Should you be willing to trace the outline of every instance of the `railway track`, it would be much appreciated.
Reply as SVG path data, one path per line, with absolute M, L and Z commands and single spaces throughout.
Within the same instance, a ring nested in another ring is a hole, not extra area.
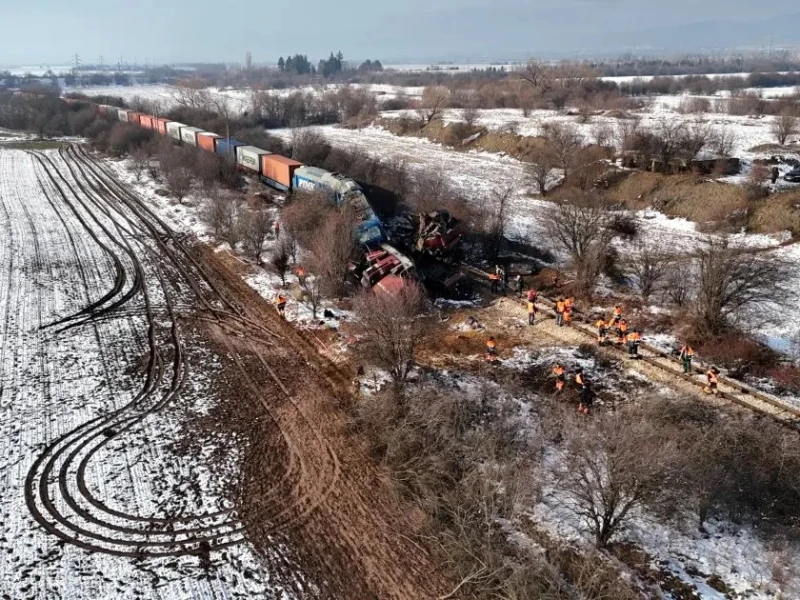
M 800 426 L 800 409 L 777 397 L 720 374 L 718 387 L 720 393 L 716 396 L 738 406 L 772 418 L 782 423 L 795 427 Z M 694 364 L 691 374 L 685 374 L 678 359 L 658 348 L 643 342 L 639 348 L 639 355 L 641 360 L 669 374 L 675 378 L 690 383 L 701 390 L 706 386 L 705 371 Z M 572 322 L 565 325 L 582 334 L 589 340 L 596 344 L 597 332 L 585 314 L 577 313 Z M 480 283 L 488 286 L 489 274 L 470 266 L 461 266 L 464 272 Z M 548 308 L 547 318 L 555 318 L 555 299 L 538 295 L 537 303 Z M 604 346 L 622 358 L 627 355 L 625 348 L 616 345 Z M 526 301 L 512 296 L 506 296 L 521 306 L 526 306 Z

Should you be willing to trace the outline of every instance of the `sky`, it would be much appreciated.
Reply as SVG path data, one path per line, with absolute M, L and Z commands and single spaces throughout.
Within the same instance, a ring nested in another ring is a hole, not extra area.
M 172 63 L 189 62 L 243 62 L 246 51 L 251 51 L 255 63 L 274 63 L 279 56 L 299 52 L 314 60 L 340 49 L 350 59 L 378 58 L 384 61 L 517 59 L 532 56 L 578 55 L 627 49 L 671 46 L 691 52 L 700 44 L 743 43 L 762 45 L 795 41 L 800 46 L 800 35 L 795 34 L 800 8 L 796 0 L 772 0 L 766 4 L 745 0 L 676 0 L 660 3 L 643 0 L 400 0 L 394 3 L 375 0 L 272 0 L 224 3 L 217 0 L 139 0 L 125 4 L 106 0 L 0 0 L 0 66 L 55 65 L 71 64 L 76 51 L 84 63 L 97 63 L 101 54 L 106 62 Z

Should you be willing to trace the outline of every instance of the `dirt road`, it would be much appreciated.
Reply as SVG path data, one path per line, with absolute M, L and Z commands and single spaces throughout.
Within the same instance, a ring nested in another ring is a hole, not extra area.
M 16 497 L 2 504 L 3 513 L 19 513 L 22 499 L 39 529 L 18 515 L 10 531 L 35 540 L 27 552 L 0 554 L 0 567 L 17 568 L 19 575 L 7 585 L 11 597 L 88 597 L 103 587 L 105 597 L 180 598 L 184 597 L 431 598 L 441 593 L 442 584 L 426 552 L 406 537 L 413 527 L 406 512 L 382 491 L 378 473 L 349 435 L 344 411 L 346 379 L 321 359 L 311 345 L 209 251 L 180 238 L 83 149 L 74 146 L 57 153 L 3 153 L 5 180 L 2 198 L 6 241 L 0 248 L 7 275 L 0 280 L 5 320 L 3 331 L 3 431 L 12 442 L 4 447 L 3 489 Z M 20 565 L 33 565 L 36 553 L 52 556 L 49 572 L 19 571 Z

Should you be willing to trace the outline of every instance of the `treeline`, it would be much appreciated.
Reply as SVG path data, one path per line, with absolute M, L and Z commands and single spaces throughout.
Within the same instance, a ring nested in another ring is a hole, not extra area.
M 747 73 L 800 70 L 800 62 L 789 57 L 788 53 L 783 52 L 770 56 L 752 56 L 734 55 L 726 57 L 688 56 L 671 59 L 655 58 L 639 58 L 629 57 L 616 60 L 587 61 L 585 64 L 603 76 L 667 76 L 701 74 Z

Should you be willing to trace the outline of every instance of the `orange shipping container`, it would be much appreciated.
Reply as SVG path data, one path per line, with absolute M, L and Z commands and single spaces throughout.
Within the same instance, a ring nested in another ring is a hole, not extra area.
M 209 152 L 214 153 L 215 151 L 215 139 L 219 138 L 220 136 L 216 134 L 208 132 L 199 132 L 197 135 L 197 144 L 200 148 Z
M 148 129 L 154 129 L 153 117 L 149 115 L 141 115 L 139 119 L 140 127 Z
M 128 122 L 137 126 L 141 125 L 140 124 L 140 117 L 144 116 L 146 116 L 141 113 L 132 111 L 128 113 Z
M 166 136 L 167 132 L 166 131 L 166 126 L 170 119 L 162 118 L 154 118 L 153 121 L 154 125 L 154 129 L 161 135 Z
M 303 166 L 303 163 L 275 154 L 261 156 L 261 162 L 262 176 L 266 178 L 276 185 L 275 187 L 286 190 L 290 189 L 293 175 L 296 168 Z

